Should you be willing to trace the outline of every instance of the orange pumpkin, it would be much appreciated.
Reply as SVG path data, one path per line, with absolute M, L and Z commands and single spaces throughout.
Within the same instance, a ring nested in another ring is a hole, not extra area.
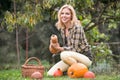
M 70 78 L 79 78 L 84 76 L 84 75 L 88 70 L 87 66 L 81 63 L 75 63 L 71 65 L 68 69 L 67 73 Z
M 51 37 L 51 43 L 55 45 L 57 46 L 55 47 L 59 46 L 58 39 L 57 35 L 54 35 L 54 33 Z M 51 46 L 51 45 L 50 43 L 49 48 L 50 52 L 54 54 L 56 54 L 58 51 Z

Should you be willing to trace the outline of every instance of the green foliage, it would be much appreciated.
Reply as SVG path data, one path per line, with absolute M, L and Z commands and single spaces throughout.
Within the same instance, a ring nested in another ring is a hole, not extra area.
M 23 6 L 20 11 L 19 9 L 17 12 L 15 10 L 14 12 L 6 11 L 4 19 L 4 20 L 3 24 L 4 22 L 7 26 L 8 31 L 12 32 L 16 27 L 15 25 L 17 24 L 18 25 L 22 27 L 28 27 L 28 29 L 32 30 L 33 28 L 37 23 L 37 22 L 42 20 L 41 9 L 41 8 L 40 4 L 32 5 L 34 4 L 30 3 L 30 1 L 26 1 L 25 3 L 20 6 Z
M 108 29 L 109 30 L 118 28 L 117 27 L 117 23 L 115 23 L 112 19 L 110 24 L 109 22 Z
M 111 73 L 112 69 L 111 65 L 104 60 L 102 63 L 96 63 L 96 66 L 94 66 L 90 69 L 97 74 L 103 74 L 101 75 L 106 74 L 107 74 Z M 94 64 L 94 63 L 93 62 L 93 64 Z
M 16 20 L 15 15 L 11 14 L 8 10 L 5 14 L 5 22 L 8 26 L 7 27 L 8 31 L 12 32 L 13 30 L 14 28 L 15 30 L 15 26 L 14 25 L 16 24 Z
M 90 42 L 91 43 L 100 42 L 102 40 L 106 41 L 109 40 L 109 37 L 103 33 L 100 33 L 97 27 L 94 28 L 90 31 L 89 31 L 86 33 L 88 38 Z
M 91 46 L 92 51 L 94 58 L 94 62 L 100 62 L 104 61 L 105 58 L 109 55 L 113 53 L 112 52 L 110 49 L 109 45 L 107 45 L 102 41 L 108 41 L 109 40 L 109 36 L 105 35 L 104 33 L 100 33 L 99 29 L 97 28 L 99 27 L 95 27 L 91 30 L 86 32 L 86 35 L 89 42 Z M 87 19 L 83 19 L 82 22 L 83 27 L 88 24 L 89 24 L 89 27 L 90 26 L 94 25 L 96 23 L 90 23 L 90 25 L 89 23 L 90 21 L 90 20 L 88 17 Z M 103 57 L 104 59 L 102 59 Z
M 111 58 L 112 59 L 110 55 L 112 54 L 112 52 L 107 44 L 101 43 L 99 44 L 95 44 L 97 45 L 92 46 L 93 55 L 94 57 L 94 61 L 95 63 L 93 64 L 96 64 L 96 62 L 104 62 L 105 59 L 107 59 Z

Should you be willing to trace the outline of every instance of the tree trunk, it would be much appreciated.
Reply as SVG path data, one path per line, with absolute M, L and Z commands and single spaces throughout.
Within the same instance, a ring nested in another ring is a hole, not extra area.
M 26 30 L 26 61 L 28 58 L 28 27 Z
M 16 47 L 17 53 L 18 65 L 19 68 L 20 64 L 20 55 L 19 46 L 18 39 L 19 41 L 18 37 L 18 33 L 17 26 L 16 27 Z
M 18 31 L 16 23 L 14 26 L 16 27 L 16 44 L 17 56 L 18 64 L 18 68 L 20 65 L 20 56 L 19 49 L 18 36 Z M 16 18 L 16 4 L 15 0 L 14 1 L 14 14 L 15 14 L 14 18 Z

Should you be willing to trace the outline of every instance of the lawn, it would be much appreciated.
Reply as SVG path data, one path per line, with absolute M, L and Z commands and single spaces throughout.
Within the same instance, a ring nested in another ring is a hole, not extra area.
M 114 68 L 110 68 L 106 63 L 103 63 L 99 65 L 91 68 L 90 70 L 94 71 L 96 76 L 97 77 L 93 80 L 120 80 L 120 75 L 118 74 L 120 74 L 119 70 L 119 66 L 118 68 L 112 67 Z M 26 78 L 22 77 L 21 68 L 16 68 L 15 65 L 11 65 L 15 67 L 10 68 L 12 67 L 10 65 L 12 64 L 9 64 L 5 65 L 1 65 L 6 67 L 0 69 L 0 80 L 32 80 L 30 78 Z M 47 76 L 47 74 L 46 74 L 48 70 L 52 65 L 45 61 L 40 62 L 43 63 L 41 64 L 45 66 L 43 67 L 45 67 L 43 80 L 88 80 L 90 79 L 81 78 L 73 79 L 66 75 L 61 77 L 57 77 Z
M 0 80 L 31 80 L 28 78 L 23 78 L 21 75 L 21 70 L 19 69 L 10 69 L 8 70 L 0 70 Z M 95 80 L 120 80 L 120 75 L 112 74 L 108 74 L 110 75 L 96 75 L 96 76 Z M 90 80 L 88 79 L 80 78 L 76 79 L 72 79 L 67 76 L 68 75 L 60 77 L 55 77 L 47 76 L 45 71 L 43 80 Z

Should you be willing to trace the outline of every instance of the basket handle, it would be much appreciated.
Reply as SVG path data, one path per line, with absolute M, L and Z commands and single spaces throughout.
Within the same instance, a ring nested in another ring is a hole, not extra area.
M 35 57 L 31 57 L 29 58 L 25 61 L 24 65 L 28 64 L 28 62 L 32 60 L 36 60 L 40 66 L 41 64 L 41 63 L 39 59 Z

